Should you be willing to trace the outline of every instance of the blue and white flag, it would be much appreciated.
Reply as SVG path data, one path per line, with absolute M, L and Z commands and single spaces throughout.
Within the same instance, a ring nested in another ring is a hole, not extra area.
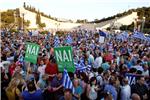
M 28 35 L 31 37 L 32 36 L 32 32 L 30 31 L 28 31 Z
M 84 72 L 91 71 L 91 67 L 92 69 L 91 65 L 86 65 L 82 62 L 78 63 L 74 63 L 75 66 L 77 71 Z
M 130 37 L 140 39 L 142 40 L 145 40 L 146 38 L 143 33 L 139 32 L 134 32 L 134 34 Z
M 57 35 L 54 39 L 54 47 L 58 47 L 60 43 L 59 37 Z
M 45 38 L 45 40 L 49 40 L 51 33 L 49 31 Z
M 24 61 L 24 57 L 21 53 L 18 58 L 18 62 L 17 60 L 18 63 L 23 65 Z
M 150 36 L 146 36 L 146 39 L 149 43 L 150 41 Z
M 64 74 L 63 79 L 63 85 L 65 89 L 71 89 L 71 90 L 74 95 L 75 91 L 75 90 L 72 82 L 70 78 L 66 69 L 64 69 L 64 73 L 63 76 Z
M 127 32 L 124 32 L 120 34 L 117 36 L 117 40 L 118 39 L 122 41 L 127 41 L 127 40 L 129 36 Z
M 72 42 L 72 37 L 68 34 L 66 38 L 66 43 L 71 44 Z
M 106 37 L 107 34 L 104 32 L 100 30 L 99 31 L 99 35 L 105 37 Z

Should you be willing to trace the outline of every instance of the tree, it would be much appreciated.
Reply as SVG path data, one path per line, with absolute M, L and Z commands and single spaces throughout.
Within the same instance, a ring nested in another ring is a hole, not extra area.
M 120 28 L 120 30 L 124 31 L 125 30 L 133 31 L 134 27 L 134 22 L 133 22 L 129 25 L 122 25 Z
M 24 1 L 23 7 L 26 8 L 26 3 Z
M 29 27 L 30 23 L 30 21 L 28 20 L 24 22 L 24 25 L 27 27 Z
M 40 27 L 38 28 L 42 28 L 46 27 L 46 24 L 45 23 L 41 23 L 37 25 Z
M 15 21 L 14 15 L 14 11 L 12 10 L 7 10 L 6 12 L 2 12 L 1 15 L 1 20 L 2 26 L 1 27 L 5 29 L 10 29 L 13 25 Z
M 36 18 L 36 24 L 40 24 L 41 22 L 41 20 L 40 13 L 37 13 Z
M 17 10 L 8 10 L 4 12 L 1 13 L 1 20 L 2 26 L 0 26 L 4 29 L 10 30 L 16 28 L 17 28 L 21 29 L 23 20 L 20 16 L 20 12 L 19 9 L 15 9 Z M 25 21 L 24 19 L 24 24 L 27 28 L 30 24 L 30 21 L 29 20 Z

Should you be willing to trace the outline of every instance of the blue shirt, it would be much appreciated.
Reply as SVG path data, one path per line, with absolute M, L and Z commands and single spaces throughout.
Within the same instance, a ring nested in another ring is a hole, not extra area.
M 80 95 L 81 95 L 83 90 L 82 90 L 81 86 L 79 86 L 75 88 L 75 94 Z
M 42 91 L 41 90 L 37 90 L 33 93 L 29 93 L 28 91 L 23 91 L 22 94 L 23 100 L 43 100 L 42 93 Z

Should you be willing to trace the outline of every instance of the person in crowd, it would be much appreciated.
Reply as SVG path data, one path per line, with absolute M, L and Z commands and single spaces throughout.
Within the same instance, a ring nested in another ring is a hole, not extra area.
M 1 52 L 1 58 L 2 62 L 0 63 L 2 80 L 1 81 L 2 96 L 2 100 L 15 100 L 19 99 L 32 100 L 60 100 L 58 99 L 67 100 L 75 99 L 86 100 L 102 100 L 118 100 L 126 100 L 130 98 L 133 100 L 149 100 L 150 83 L 149 79 L 150 73 L 150 43 L 146 40 L 135 39 L 131 37 L 124 40 L 118 40 L 117 38 L 118 34 L 108 32 L 103 43 L 99 43 L 99 34 L 97 31 L 80 29 L 67 32 L 63 31 L 65 34 L 55 34 L 57 35 L 50 34 L 49 36 L 41 34 L 40 30 L 38 36 L 31 36 L 27 34 L 16 33 L 6 32 L 2 35 Z M 75 67 L 76 69 L 74 73 L 68 72 L 70 78 L 74 84 L 75 94 L 72 93 L 72 91 L 65 89 L 64 92 L 63 81 L 63 72 L 59 72 L 59 67 L 56 62 L 56 58 L 54 55 L 55 40 L 56 36 L 59 41 L 59 46 L 71 46 L 73 50 L 73 63 L 75 63 Z M 28 62 L 23 58 L 25 58 L 26 42 L 31 42 L 39 44 L 40 48 L 37 63 L 35 64 Z M 72 43 L 66 43 L 66 39 L 69 35 L 72 39 Z M 128 79 L 124 78 L 127 74 L 131 74 Z M 141 75 L 141 78 L 137 77 Z M 80 65 L 80 68 L 77 66 Z M 137 79 L 137 82 L 134 80 Z
M 82 87 L 83 92 L 82 92 L 81 96 L 81 100 L 85 100 L 84 99 L 88 100 L 87 93 L 87 88 L 89 80 L 88 75 L 87 77 L 86 73 L 82 72 L 81 74 L 80 72 L 80 80 L 81 78 L 80 83 Z
M 18 87 L 20 80 L 16 78 L 13 78 L 10 82 L 8 86 L 5 91 L 6 91 L 6 94 L 8 98 L 8 100 L 19 100 L 20 96 L 20 89 L 19 91 Z
M 131 87 L 131 92 L 132 94 L 135 93 L 139 95 L 141 99 L 142 100 L 147 100 L 148 98 L 148 89 L 146 85 L 145 84 L 145 78 L 143 76 L 139 76 L 138 78 L 137 76 L 137 81 L 135 85 L 134 83 Z
M 64 96 L 60 97 L 61 98 L 57 100 L 78 100 L 74 97 L 73 96 L 72 91 L 69 89 L 65 89 L 64 94 Z
M 108 84 L 104 87 L 104 91 L 111 93 L 112 96 L 114 100 L 117 100 L 117 95 L 118 95 L 115 85 L 116 87 L 116 77 L 112 76 L 111 76 L 109 80 L 109 84 Z
M 150 75 L 149 76 L 149 71 L 148 67 L 149 69 L 148 64 L 144 64 L 143 67 L 143 71 L 142 75 L 146 77 L 149 77 Z
M 44 93 L 45 89 L 46 91 L 47 85 L 46 81 L 48 77 L 46 74 L 43 74 L 39 79 L 38 83 L 37 81 L 37 85 Z
M 88 59 L 88 63 L 89 65 L 93 65 L 94 63 L 94 58 L 90 51 L 88 51 L 87 54 Z
M 120 95 L 121 99 L 119 100 L 129 100 L 131 95 L 131 88 L 128 83 L 128 79 L 126 78 L 124 78 L 123 81 L 123 86 L 121 87 L 121 91 Z
M 104 92 L 103 94 L 103 98 L 99 100 L 113 100 L 113 99 L 112 95 L 108 92 Z
M 139 95 L 135 93 L 133 93 L 131 97 L 131 100 L 141 100 Z
M 83 92 L 83 90 L 79 83 L 79 79 L 75 79 L 74 78 L 73 83 L 75 90 L 74 96 L 79 100 L 80 100 L 82 92 Z
M 42 90 L 38 87 L 35 81 L 35 79 L 33 79 L 27 82 L 27 86 L 25 90 L 25 91 L 22 92 L 20 99 L 25 100 L 43 100 L 42 94 Z
M 8 99 L 6 93 L 5 89 L 8 87 L 9 82 L 9 78 L 7 74 L 6 75 L 4 66 L 2 66 L 0 65 L 1 79 L 1 96 L 2 98 L 0 99 L 7 100 Z
M 40 75 L 44 75 L 45 73 L 45 71 L 46 65 L 44 65 L 44 61 L 42 60 L 41 59 L 40 64 L 38 68 L 38 73 L 39 71 Z
M 99 90 L 99 86 L 98 88 L 96 77 L 92 77 L 90 80 L 89 84 L 87 88 L 87 97 L 91 100 L 96 100 L 98 96 L 97 91 Z
M 63 74 L 60 72 L 58 72 L 56 76 L 55 76 L 51 82 L 51 86 L 52 88 L 53 86 L 52 91 L 54 94 L 54 96 L 55 100 L 58 100 L 63 94 L 63 84 L 62 86 L 63 82 Z
M 51 56 L 49 61 L 48 61 L 45 69 L 45 73 L 49 75 L 49 80 L 52 81 L 54 77 L 58 72 L 58 66 L 57 66 L 55 58 L 52 56 Z
M 138 70 L 142 71 L 143 73 L 143 67 L 141 65 L 141 60 L 137 60 L 137 62 L 135 66 L 132 67 L 135 68 Z
M 101 56 L 101 53 L 97 54 L 97 56 L 94 62 L 94 66 L 92 67 L 99 69 L 97 68 L 101 67 L 102 62 L 103 64 L 103 60 Z
M 109 62 L 108 62 L 104 60 L 103 61 L 103 62 L 101 66 L 104 70 L 105 71 L 107 71 L 110 67 L 110 66 Z

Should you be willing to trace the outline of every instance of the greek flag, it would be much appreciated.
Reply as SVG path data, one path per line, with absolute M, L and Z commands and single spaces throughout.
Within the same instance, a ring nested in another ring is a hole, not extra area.
M 71 44 L 72 42 L 72 37 L 69 35 L 67 35 L 66 39 L 66 43 Z
M 139 32 L 134 32 L 134 34 L 130 37 L 135 38 L 137 38 L 143 40 L 147 39 L 146 38 L 143 33 Z
M 104 32 L 100 30 L 99 31 L 99 35 L 105 37 L 108 35 Z
M 54 47 L 58 47 L 60 43 L 59 37 L 57 35 L 54 40 Z
M 30 31 L 28 31 L 28 35 L 31 37 L 32 36 L 32 32 Z
M 129 36 L 127 32 L 124 32 L 120 34 L 117 36 L 117 39 L 124 41 L 128 41 L 127 40 Z
M 74 63 L 75 66 L 77 71 L 84 72 L 86 71 L 86 65 L 85 67 L 84 63 L 81 63 L 77 64 L 79 63 Z
M 146 39 L 149 43 L 150 41 L 150 36 L 146 36 Z
M 18 58 L 18 61 L 15 63 L 20 64 L 22 64 L 23 66 L 24 61 L 24 57 L 21 53 Z
M 49 31 L 45 37 L 45 39 L 47 42 L 50 38 L 51 33 Z
M 63 81 L 63 85 L 65 89 L 71 89 L 73 94 L 75 93 L 75 91 L 72 81 L 71 81 L 67 71 L 68 70 L 64 69 L 64 73 L 63 76 L 64 74 L 63 79 L 64 77 Z
M 91 69 L 91 65 L 86 65 L 82 62 L 78 63 L 74 63 L 75 66 L 77 71 L 84 72 L 90 71 Z

